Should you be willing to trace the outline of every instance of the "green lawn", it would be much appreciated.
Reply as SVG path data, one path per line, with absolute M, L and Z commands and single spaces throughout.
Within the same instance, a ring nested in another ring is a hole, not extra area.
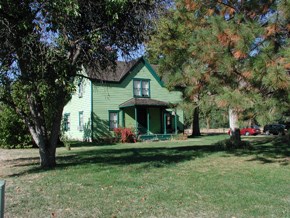
M 57 153 L 58 166 L 55 170 L 43 171 L 38 168 L 38 150 L 0 150 L 0 177 L 6 179 L 6 204 L 5 213 L 6 217 L 127 217 L 270 217 L 290 217 L 290 146 L 277 138 L 248 137 L 252 142 L 254 149 L 250 151 L 242 150 L 227 152 L 217 150 L 212 144 L 229 136 L 221 135 L 219 136 L 208 136 L 182 141 L 174 141 L 128 144 L 121 144 L 105 146 L 84 146 L 84 144 L 73 144 L 72 150 L 68 151 L 64 148 L 58 148 Z

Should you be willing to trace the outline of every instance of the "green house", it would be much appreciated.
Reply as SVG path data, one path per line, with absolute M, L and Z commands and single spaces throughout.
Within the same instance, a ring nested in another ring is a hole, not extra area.
M 69 139 L 76 140 L 96 141 L 112 137 L 114 128 L 123 127 L 132 128 L 139 138 L 144 139 L 149 139 L 155 137 L 164 139 L 183 131 L 183 111 L 177 108 L 176 105 L 181 99 L 181 93 L 178 91 L 168 91 L 164 86 L 162 81 L 153 68 L 144 58 L 129 62 L 117 62 L 116 68 L 110 68 L 104 73 L 98 73 L 96 69 L 87 68 L 83 73 L 88 77 L 77 80 L 77 91 L 73 94 L 71 99 L 65 107 L 63 114 L 63 125 L 65 133 Z

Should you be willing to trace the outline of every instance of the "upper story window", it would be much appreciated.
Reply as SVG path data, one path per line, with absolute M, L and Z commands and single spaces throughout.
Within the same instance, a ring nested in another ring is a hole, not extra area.
M 78 82 L 78 96 L 79 98 L 83 97 L 83 82 L 81 78 Z
M 150 97 L 150 80 L 146 79 L 134 79 L 133 82 L 134 97 Z

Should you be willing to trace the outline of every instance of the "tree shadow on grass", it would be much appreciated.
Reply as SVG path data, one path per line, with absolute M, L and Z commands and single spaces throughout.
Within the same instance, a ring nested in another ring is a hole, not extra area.
M 251 161 L 258 161 L 264 164 L 278 163 L 282 165 L 289 165 L 290 163 L 290 146 L 289 141 L 287 141 L 285 137 L 265 137 L 254 141 L 250 143 L 253 147 L 253 148 L 249 150 L 237 150 L 233 152 L 232 153 L 237 156 L 246 156 L 253 155 L 256 156 L 248 160 Z
M 185 147 L 180 147 L 168 148 L 164 147 L 156 148 L 137 148 L 115 149 L 107 149 L 88 151 L 82 151 L 77 153 L 77 155 L 68 156 L 59 158 L 58 168 L 65 168 L 69 166 L 92 164 L 112 165 L 116 165 L 149 164 L 153 166 L 160 167 L 181 162 L 192 160 L 196 158 L 202 158 L 206 156 L 215 151 L 215 147 L 211 146 L 187 146 Z
M 57 157 L 57 169 L 67 169 L 68 167 L 92 165 L 93 164 L 105 166 L 110 166 L 114 165 L 119 166 L 125 166 L 137 164 L 141 164 L 140 167 L 143 168 L 156 168 L 165 167 L 179 163 L 187 161 L 205 157 L 217 151 L 215 147 L 210 145 L 205 146 L 191 146 L 175 147 L 143 148 L 105 149 L 99 149 L 93 150 L 93 149 L 81 151 L 71 151 L 71 154 Z M 10 175 L 10 177 L 21 176 L 22 174 L 43 172 L 44 170 L 37 166 L 34 167 L 35 163 L 31 163 L 30 169 L 26 170 L 23 172 Z M 26 162 L 24 166 L 29 166 Z M 18 163 L 18 167 L 22 165 Z
M 100 149 L 94 149 L 78 151 L 74 151 L 72 150 L 70 154 L 63 156 L 58 156 L 57 159 L 58 164 L 56 169 L 67 169 L 68 167 L 92 165 L 93 164 L 104 166 L 125 166 L 139 164 L 141 168 L 156 168 L 172 166 L 184 162 L 193 160 L 197 158 L 203 158 L 220 151 L 215 145 L 193 145 L 191 146 L 173 147 L 143 148 L 137 148 L 139 147 L 118 149 L 117 147 Z M 255 156 L 247 161 L 258 161 L 264 164 L 276 163 L 278 162 L 282 165 L 288 165 L 290 158 L 290 146 L 281 139 L 279 138 L 270 138 L 268 139 L 259 140 L 252 142 L 253 148 L 252 150 L 242 149 L 225 151 L 226 154 L 238 156 Z M 21 174 L 43 172 L 44 170 L 38 167 L 34 167 L 35 161 L 29 170 L 21 173 L 10 175 L 13 176 L 20 176 Z

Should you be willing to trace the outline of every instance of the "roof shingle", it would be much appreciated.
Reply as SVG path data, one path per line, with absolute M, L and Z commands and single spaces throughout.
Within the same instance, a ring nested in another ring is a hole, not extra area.
M 157 100 L 149 98 L 131 98 L 131 99 L 119 105 L 119 108 L 131 107 L 136 106 L 154 106 L 163 107 L 167 107 L 170 105 L 166 102 Z

